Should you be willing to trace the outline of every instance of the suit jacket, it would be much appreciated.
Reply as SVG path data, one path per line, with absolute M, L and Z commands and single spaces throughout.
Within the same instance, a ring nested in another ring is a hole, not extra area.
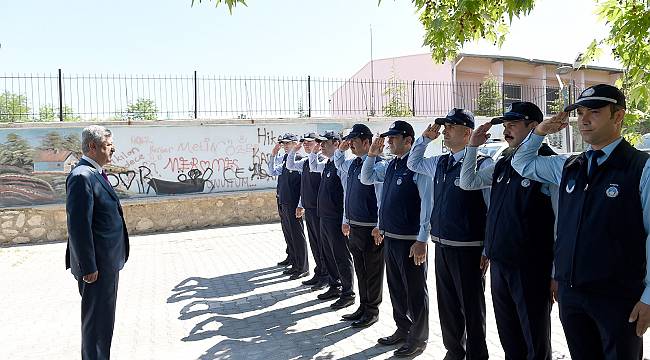
M 110 185 L 102 176 L 97 169 L 86 160 L 82 159 L 67 177 L 66 184 L 67 197 L 66 204 L 68 239 L 66 254 L 66 269 L 71 268 L 72 273 L 77 277 L 92 273 L 96 271 L 102 272 L 107 271 L 116 272 L 122 269 L 129 255 L 129 238 L 120 203 L 118 196 Z

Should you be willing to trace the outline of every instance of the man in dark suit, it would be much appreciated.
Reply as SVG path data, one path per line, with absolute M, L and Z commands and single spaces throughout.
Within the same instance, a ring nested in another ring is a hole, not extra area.
M 110 184 L 106 174 L 102 167 L 109 163 L 114 150 L 111 132 L 102 126 L 92 125 L 82 131 L 82 147 L 83 157 L 69 175 L 66 182 L 67 195 L 66 204 L 68 235 L 68 241 L 66 255 L 66 269 L 70 268 L 78 284 L 79 291 L 82 298 L 81 312 L 82 328 L 82 359 L 109 359 L 115 318 L 115 312 L 119 273 L 128 258 L 129 250 L 129 240 L 121 206 L 117 195 Z

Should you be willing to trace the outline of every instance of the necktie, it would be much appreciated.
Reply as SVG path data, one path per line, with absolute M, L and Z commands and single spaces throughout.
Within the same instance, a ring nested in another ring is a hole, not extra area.
M 600 150 L 590 150 L 589 149 L 588 154 L 590 157 L 590 164 L 588 172 L 588 178 L 592 178 L 593 174 L 594 174 L 596 169 L 598 166 L 598 161 L 597 163 L 598 158 L 599 158 L 605 155 L 604 151 Z
M 105 171 L 103 169 L 101 173 L 102 176 L 109 185 L 110 185 L 110 182 Z
M 364 160 L 360 157 L 358 157 L 353 161 L 355 162 L 355 166 L 357 167 L 362 165 L 363 161 Z
M 453 166 L 455 162 L 455 157 L 454 159 L 453 155 L 450 155 L 448 159 L 448 163 L 447 167 L 446 172 L 450 172 L 449 171 Z

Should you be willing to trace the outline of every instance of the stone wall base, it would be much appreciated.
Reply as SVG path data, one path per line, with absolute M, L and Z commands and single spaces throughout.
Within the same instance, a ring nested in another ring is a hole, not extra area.
M 121 201 L 130 235 L 198 229 L 221 226 L 265 223 L 279 221 L 275 190 L 241 192 L 171 197 L 142 198 Z M 0 245 L 5 246 L 19 244 L 63 241 L 67 239 L 66 213 L 64 204 L 58 204 L 23 208 L 8 208 L 0 209 Z

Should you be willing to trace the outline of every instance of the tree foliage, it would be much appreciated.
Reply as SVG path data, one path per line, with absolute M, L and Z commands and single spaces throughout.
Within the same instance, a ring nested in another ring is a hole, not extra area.
M 28 105 L 27 97 L 22 95 L 11 93 L 6 91 L 0 95 L 0 122 L 16 122 L 29 120 L 29 115 L 30 109 Z
M 127 119 L 136 120 L 156 120 L 157 118 L 158 108 L 153 100 L 144 98 L 140 98 L 134 103 L 128 105 L 124 115 Z
M 499 116 L 502 112 L 502 98 L 500 84 L 497 78 L 490 73 L 482 83 L 481 83 L 478 96 L 476 100 L 477 104 L 475 114 L 481 116 Z
M 208 0 L 205 2 L 215 2 L 215 6 L 219 6 L 221 3 L 225 3 L 228 7 L 230 12 L 232 13 L 232 9 L 238 4 L 242 5 L 247 6 L 245 0 Z M 204 1 L 200 0 L 192 0 L 192 6 L 193 6 L 197 3 L 201 3 Z
M 43 122 L 49 122 L 60 121 L 59 115 L 59 109 L 55 108 L 51 105 L 44 105 L 39 108 L 39 115 L 37 120 Z M 63 110 L 63 118 L 65 122 L 70 122 L 81 121 L 80 117 L 74 114 L 74 110 L 70 106 L 64 105 Z
M 408 103 L 407 87 L 405 83 L 399 79 L 398 79 L 393 69 L 391 76 L 385 89 L 383 95 L 388 98 L 388 102 L 383 105 L 382 109 L 384 116 L 391 117 L 403 117 L 412 116 L 412 111 Z

